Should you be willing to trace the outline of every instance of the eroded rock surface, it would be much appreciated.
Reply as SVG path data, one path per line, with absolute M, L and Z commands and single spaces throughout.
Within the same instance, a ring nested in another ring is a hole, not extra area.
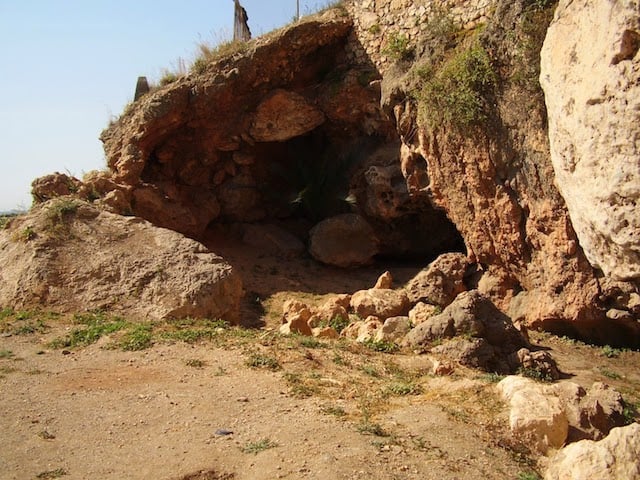
M 551 157 L 558 187 L 565 201 L 580 244 L 591 264 L 616 280 L 640 279 L 640 216 L 637 209 L 640 196 L 640 125 L 638 112 L 640 107 L 640 7 L 637 1 L 619 2 L 579 0 L 575 1 L 561 0 L 549 29 L 541 55 L 542 60 L 541 83 L 544 89 L 549 119 L 549 135 L 551 142 Z
M 0 304 L 16 308 L 41 307 L 62 312 L 76 312 L 94 309 L 105 309 L 122 312 L 134 317 L 157 319 L 194 317 L 207 318 L 222 318 L 237 322 L 242 291 L 242 282 L 229 264 L 200 244 L 172 231 L 156 227 L 138 217 L 125 217 L 100 210 L 84 202 L 66 197 L 60 197 L 35 207 L 26 215 L 13 220 L 7 229 L 0 231 L 0 256 L 3 267 L 0 273 Z

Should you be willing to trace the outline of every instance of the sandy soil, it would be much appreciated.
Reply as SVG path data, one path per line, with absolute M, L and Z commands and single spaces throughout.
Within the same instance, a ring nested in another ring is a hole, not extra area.
M 325 294 L 349 292 L 372 285 L 379 274 L 389 268 L 400 284 L 419 269 L 414 265 L 377 265 L 364 269 L 345 271 L 322 267 L 308 259 L 285 259 L 232 248 L 231 243 L 215 247 L 242 272 L 249 295 L 243 309 L 246 323 L 261 323 L 261 330 L 227 329 L 215 339 L 193 343 L 156 339 L 153 347 L 132 353 L 112 347 L 113 335 L 85 348 L 53 349 L 48 343 L 73 329 L 68 319 L 46 320 L 46 328 L 31 334 L 13 334 L 6 324 L 0 342 L 0 479 L 68 478 L 73 479 L 338 479 L 513 479 L 535 469 L 535 460 L 507 434 L 505 408 L 496 396 L 493 380 L 480 372 L 458 369 L 452 377 L 433 377 L 428 356 L 402 352 L 389 355 L 344 342 L 326 341 L 316 343 L 276 335 L 277 310 L 288 295 L 319 302 Z M 639 352 L 619 352 L 611 359 L 600 349 L 537 333 L 533 339 L 550 349 L 569 379 L 587 386 L 596 380 L 614 384 L 629 400 L 640 400 Z M 272 370 L 250 361 L 256 357 L 275 360 Z M 411 386 L 412 391 L 401 390 L 398 385 Z

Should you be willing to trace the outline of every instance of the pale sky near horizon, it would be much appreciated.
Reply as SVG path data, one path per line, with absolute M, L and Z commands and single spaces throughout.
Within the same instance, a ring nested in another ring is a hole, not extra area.
M 165 69 L 176 70 L 180 57 L 187 62 L 193 60 L 199 42 L 218 43 L 231 37 L 233 22 L 233 0 L 186 0 L 182 1 L 152 0 L 0 0 L 0 57 L 3 63 L 0 79 L 0 212 L 31 206 L 30 183 L 35 178 L 55 171 L 69 172 L 79 177 L 91 170 L 104 168 L 106 164 L 99 136 L 111 118 L 120 114 L 123 108 L 133 97 L 137 77 L 143 75 L 153 81 L 159 79 Z M 288 23 L 295 17 L 297 0 L 240 0 L 248 13 L 250 29 L 255 37 Z M 300 0 L 300 13 L 305 15 L 329 3 L 325 0 Z

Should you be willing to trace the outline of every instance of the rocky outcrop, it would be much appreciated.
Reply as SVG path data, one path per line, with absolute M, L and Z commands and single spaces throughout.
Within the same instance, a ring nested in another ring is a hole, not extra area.
M 60 312 L 76 312 L 94 309 L 102 309 L 124 313 L 132 317 L 158 319 L 194 317 L 205 318 L 221 318 L 237 322 L 242 288 L 241 279 L 222 258 L 210 252 L 201 244 L 172 231 L 156 227 L 139 218 L 121 216 L 100 210 L 89 204 L 65 196 L 34 207 L 28 215 L 14 219 L 7 229 L 0 231 L 0 257 L 3 267 L 0 273 L 0 304 L 17 308 L 41 307 Z
M 619 392 L 602 383 L 596 383 L 587 391 L 577 383 L 565 382 L 554 384 L 546 384 L 518 376 L 509 376 L 499 382 L 497 388 L 509 406 L 510 429 L 513 434 L 532 448 L 541 453 L 546 453 L 550 448 L 557 449 L 568 443 L 585 439 L 598 440 L 607 436 L 611 430 L 626 424 L 623 414 L 624 403 Z
M 541 81 L 548 111 L 552 161 L 557 185 L 564 199 L 581 246 L 592 265 L 617 280 L 640 279 L 640 216 L 637 209 L 640 196 L 640 123 L 637 118 L 640 106 L 640 8 L 638 1 L 618 2 L 580 0 L 576 1 L 561 0 L 549 29 L 541 55 L 542 60 Z
M 496 308 L 490 300 L 475 291 L 462 293 L 446 308 L 440 314 L 429 317 L 420 323 L 408 333 L 404 340 L 405 344 L 413 348 L 430 347 L 432 352 L 437 353 L 468 366 L 494 372 L 511 373 L 517 369 L 517 365 L 511 361 L 512 354 L 529 345 L 525 336 L 513 326 L 510 319 Z
M 545 480 L 554 480 L 598 478 L 604 480 L 617 480 L 621 479 L 634 480 L 640 479 L 640 464 L 638 460 L 640 456 L 640 424 L 634 423 L 625 427 L 616 428 L 604 439 L 596 442 L 589 440 L 585 440 L 569 445 L 558 452 L 551 460 L 544 477 Z

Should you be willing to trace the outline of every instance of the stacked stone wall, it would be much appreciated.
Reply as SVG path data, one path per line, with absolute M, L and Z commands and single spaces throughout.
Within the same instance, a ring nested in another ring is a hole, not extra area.
M 356 37 L 363 48 L 354 49 L 354 55 L 370 58 L 382 74 L 396 60 L 388 52 L 390 43 L 393 39 L 402 38 L 406 39 L 409 47 L 414 46 L 417 40 L 440 19 L 445 16 L 453 22 L 455 28 L 470 30 L 485 22 L 495 4 L 495 0 L 346 0 L 345 4 L 354 22 Z M 366 58 L 357 58 L 362 61 Z

